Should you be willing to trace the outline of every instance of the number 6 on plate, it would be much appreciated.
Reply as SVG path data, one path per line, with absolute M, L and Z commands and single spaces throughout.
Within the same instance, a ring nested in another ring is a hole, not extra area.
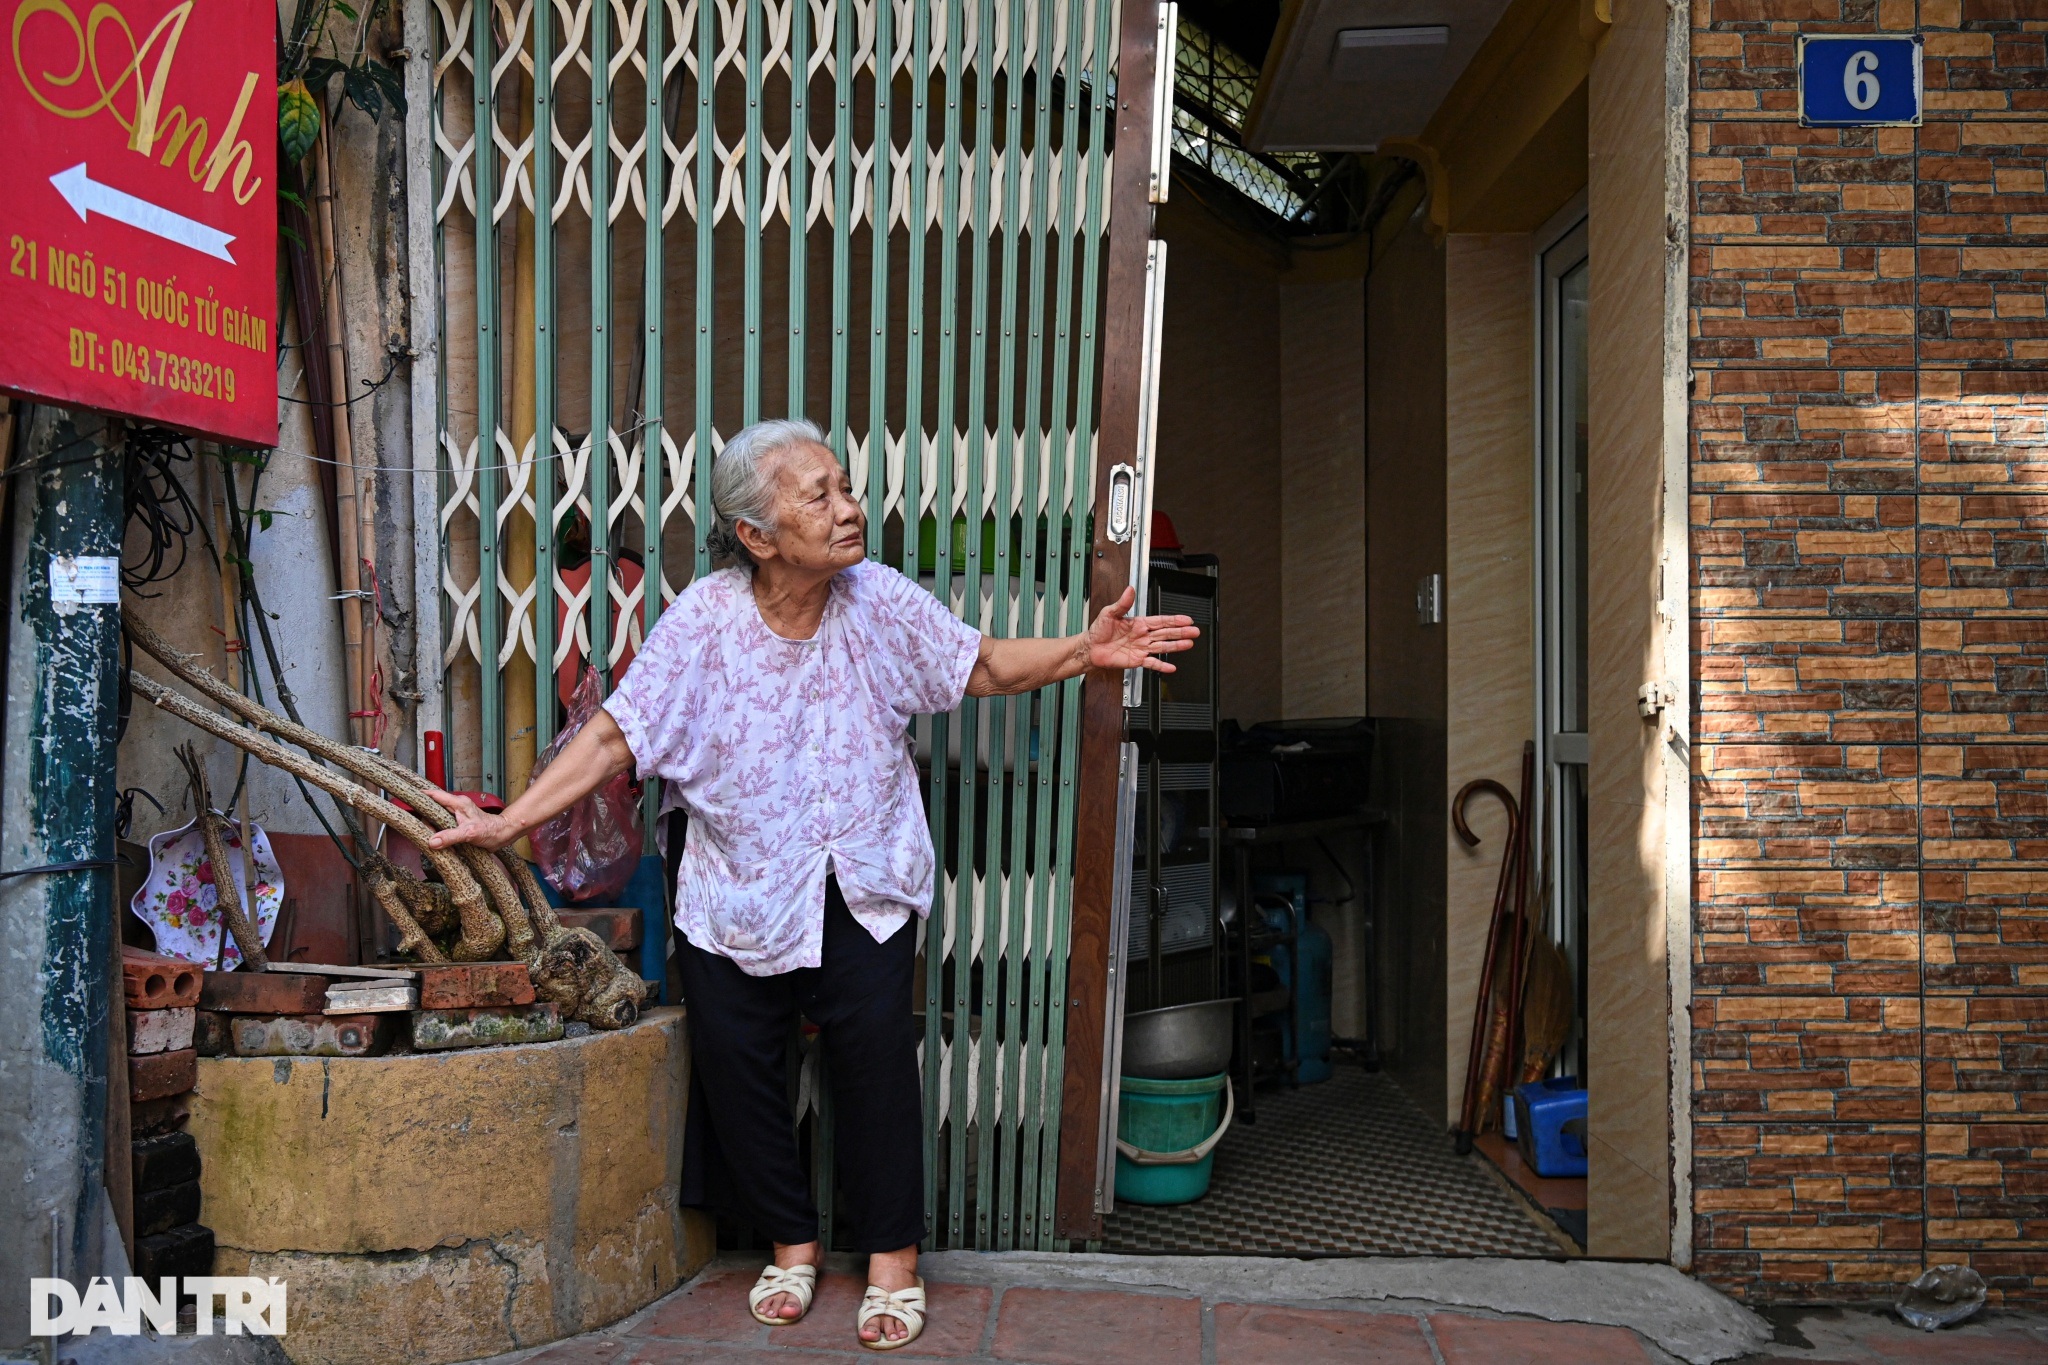
M 1919 126 L 1922 112 L 1922 43 L 1918 35 L 1856 34 L 1801 34 L 1798 49 L 1800 120 L 1803 127 Z

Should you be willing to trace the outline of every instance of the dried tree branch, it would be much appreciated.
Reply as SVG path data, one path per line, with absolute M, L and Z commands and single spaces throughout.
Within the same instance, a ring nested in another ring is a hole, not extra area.
M 269 964 L 259 933 L 242 905 L 233 867 L 228 858 L 222 818 L 213 808 L 208 780 L 196 752 L 187 744 L 177 749 L 177 755 L 186 770 L 193 794 L 195 819 L 212 870 L 217 897 L 216 907 L 224 932 L 232 936 L 244 961 L 251 970 L 264 970 Z
M 368 815 L 382 821 L 418 847 L 446 883 L 464 931 L 453 956 L 460 961 L 487 960 L 503 942 L 503 926 L 484 904 L 481 889 L 461 860 L 425 845 L 432 832 L 412 814 L 310 759 L 207 708 L 132 668 L 129 673 L 132 690 L 149 702 L 270 765 L 295 774 Z M 408 913 L 404 922 L 415 924 Z
M 201 706 L 189 698 L 132 670 L 133 688 L 147 700 L 273 766 L 289 771 L 382 822 L 417 846 L 442 879 L 464 933 L 455 953 L 457 960 L 482 960 L 505 942 L 532 970 L 538 995 L 557 1004 L 564 1016 L 609 1030 L 634 1022 L 651 989 L 588 929 L 562 927 L 525 861 L 503 850 L 495 856 L 467 844 L 456 855 L 427 847 L 430 821 L 444 829 L 455 822 L 421 778 L 379 755 L 343 745 L 275 715 L 197 668 L 130 612 L 126 617 L 132 637 L 177 676 L 255 724 L 390 791 L 416 809 L 412 813 L 320 764 Z M 366 865 L 369 887 L 401 930 L 403 949 L 429 962 L 440 956 L 410 907 L 438 903 L 434 890 L 386 865 L 382 876 Z M 503 910 L 502 921 L 483 904 L 484 886 Z M 490 932 L 471 934 L 480 917 Z

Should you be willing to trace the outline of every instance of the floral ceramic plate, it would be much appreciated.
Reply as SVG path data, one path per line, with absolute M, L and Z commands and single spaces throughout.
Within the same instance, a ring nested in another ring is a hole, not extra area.
M 217 909 L 218 893 L 199 829 L 194 821 L 179 829 L 159 833 L 150 839 L 151 876 L 131 901 L 131 910 L 154 930 L 158 953 L 180 960 L 233 968 L 242 960 L 239 949 L 229 934 L 221 957 L 224 931 Z M 268 945 L 283 899 L 283 876 L 262 826 L 252 824 L 255 917 L 260 937 Z M 249 903 L 240 854 L 240 825 L 231 823 L 224 832 L 228 858 L 245 906 Z

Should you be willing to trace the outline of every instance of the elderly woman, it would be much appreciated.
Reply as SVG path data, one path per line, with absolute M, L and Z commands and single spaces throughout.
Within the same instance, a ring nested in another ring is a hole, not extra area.
M 664 614 L 611 698 L 524 794 L 495 816 L 459 796 L 440 797 L 460 821 L 432 842 L 503 847 L 628 768 L 661 780 L 690 817 L 676 885 L 677 964 L 689 1015 L 694 1079 L 685 1141 L 684 1204 L 718 1206 L 774 1240 L 774 1257 L 748 1299 L 755 1317 L 774 1326 L 798 1321 L 809 1308 L 822 1255 L 817 1220 L 787 1098 L 787 1037 L 799 1013 L 820 1027 L 834 1101 L 837 1166 L 857 1250 L 869 1254 L 868 1285 L 855 1325 L 862 1344 L 882 1351 L 907 1345 L 922 1331 L 925 1303 L 916 1247 L 924 1235 L 921 1101 L 912 1000 L 916 933 L 905 926 L 931 909 L 935 862 L 908 731 L 914 715 L 950 711 L 966 696 L 1021 694 L 1096 669 L 1174 671 L 1160 655 L 1188 649 L 1199 632 L 1187 617 L 1130 618 L 1130 591 L 1080 635 L 1062 639 L 982 637 L 909 577 L 865 559 L 866 516 L 818 427 L 804 420 L 762 422 L 738 433 L 720 452 L 712 475 L 713 551 L 738 563 L 695 581 Z

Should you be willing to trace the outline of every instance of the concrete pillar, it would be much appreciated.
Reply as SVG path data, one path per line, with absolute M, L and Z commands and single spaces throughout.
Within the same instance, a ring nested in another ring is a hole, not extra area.
M 21 459 L 40 468 L 11 477 L 4 750 L 0 750 L 0 983 L 0 1230 L 0 1350 L 28 1342 L 28 1279 L 56 1273 L 80 1285 L 103 1269 L 101 1189 L 107 1084 L 107 1026 L 116 973 L 108 924 L 113 882 L 117 675 L 120 635 L 118 605 L 52 601 L 53 562 L 120 555 L 123 524 L 123 473 L 118 434 L 107 419 L 37 406 Z

